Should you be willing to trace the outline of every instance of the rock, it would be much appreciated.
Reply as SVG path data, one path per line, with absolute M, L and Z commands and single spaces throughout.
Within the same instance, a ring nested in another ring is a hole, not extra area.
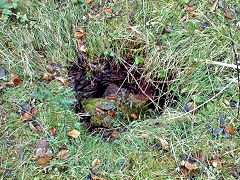
M 106 102 L 97 102 L 96 105 L 97 107 L 102 109 L 105 110 L 116 109 L 117 107 L 117 105 L 115 101 L 113 100 L 109 100 Z

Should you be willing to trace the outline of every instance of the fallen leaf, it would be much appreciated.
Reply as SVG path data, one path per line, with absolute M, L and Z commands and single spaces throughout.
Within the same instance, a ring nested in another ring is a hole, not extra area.
M 39 148 L 36 150 L 36 154 L 35 157 L 37 160 L 38 164 L 48 164 L 52 158 L 53 157 L 52 152 L 51 150 L 45 151 L 47 150 L 43 148 Z
M 93 168 L 97 166 L 98 165 L 100 165 L 101 161 L 97 158 L 95 158 L 92 162 L 92 166 Z
M 34 120 L 27 122 L 29 123 L 29 127 L 33 130 L 37 131 L 38 132 L 42 131 L 42 127 L 40 123 L 38 121 Z
M 53 76 L 49 74 L 45 73 L 44 74 L 42 77 L 43 80 L 50 81 L 53 79 Z
M 18 105 L 21 107 L 21 111 L 24 112 L 28 112 L 29 114 L 31 110 L 31 106 L 28 104 L 24 104 L 26 103 Z
M 19 75 L 15 74 L 11 74 L 11 76 L 10 74 L 11 80 L 15 86 L 19 85 L 21 83 L 21 79 L 20 79 Z
M 189 12 L 194 11 L 196 10 L 196 8 L 188 5 L 189 4 L 184 4 L 184 9 L 187 11 L 191 11 Z
M 198 168 L 197 164 L 195 163 L 191 163 L 187 161 L 186 160 L 184 166 L 189 170 L 194 170 Z
M 214 130 L 212 134 L 214 136 L 218 136 L 216 135 L 222 134 L 222 133 L 224 129 L 225 128 L 218 128 Z
M 218 9 L 218 0 L 215 0 L 211 7 L 211 10 L 209 11 L 214 12 Z
M 85 0 L 85 3 L 89 4 L 90 3 L 94 0 Z
M 63 77 L 56 77 L 56 79 L 62 83 L 64 85 L 68 84 L 67 83 L 67 79 Z
M 195 155 L 196 156 L 192 156 L 196 159 L 197 159 L 202 162 L 205 162 L 206 158 L 206 157 L 203 153 L 202 151 L 198 151 Z
M 77 139 L 80 134 L 80 132 L 74 129 L 72 130 L 68 132 L 67 131 L 67 135 L 71 137 L 76 139 L 76 137 Z
M 21 116 L 21 118 L 23 121 L 32 120 L 33 119 L 33 115 L 27 112 L 24 112 Z
M 159 141 L 160 139 L 161 146 L 163 150 L 168 150 L 169 146 L 168 147 L 168 143 L 165 138 L 160 138 Z
M 108 109 L 108 114 L 113 117 L 117 116 L 116 115 L 116 112 L 114 110 L 110 109 L 109 111 Z
M 36 147 L 39 148 L 44 148 L 48 149 L 50 146 L 49 142 L 46 140 L 39 140 Z
M 107 13 L 112 14 L 113 12 L 112 8 L 108 7 L 104 9 L 105 13 Z
M 121 105 L 120 107 L 123 111 L 125 108 L 125 106 Z
M 51 158 L 52 157 L 46 156 L 42 157 L 37 158 L 37 160 L 38 164 L 42 165 L 43 164 L 48 164 L 50 162 Z
M 229 104 L 231 108 L 236 108 L 237 104 L 237 101 L 236 101 L 232 99 L 232 101 L 231 99 Z
M 236 178 L 236 179 L 240 179 L 240 172 L 239 168 L 229 168 L 230 173 L 231 171 L 232 176 Z
M 138 115 L 137 115 L 133 113 L 129 116 L 135 120 L 138 119 Z
M 0 78 L 1 80 L 4 76 L 5 78 L 6 73 L 4 69 L 0 67 Z
M 210 161 L 211 165 L 215 168 L 220 168 L 218 169 L 222 168 L 222 163 L 220 158 L 216 155 L 214 155 L 211 159 Z
M 198 110 L 194 108 L 196 108 L 197 106 L 198 105 L 194 102 L 190 102 L 186 104 L 185 103 L 184 107 L 183 107 L 186 112 L 187 112 L 192 111 L 192 113 L 195 114 L 197 111 Z M 192 110 L 194 109 L 195 109 L 196 110 L 193 111 Z
M 180 173 L 186 175 L 188 175 L 190 173 L 189 168 L 188 170 L 185 166 L 181 166 L 180 169 Z
M 51 127 L 49 130 L 49 134 L 50 136 L 54 136 L 56 131 L 55 127 Z
M 119 133 L 117 131 L 113 131 L 111 134 L 111 138 L 115 139 L 116 138 L 117 138 Z
M 227 134 L 233 135 L 234 133 L 234 126 L 231 124 L 229 125 L 224 128 L 224 132 L 229 133 Z
M 233 14 L 229 12 L 225 12 L 224 15 L 226 18 L 231 19 L 233 18 Z
M 77 40 L 78 39 L 82 38 L 85 34 L 80 32 L 75 32 L 74 36 Z
M 65 160 L 68 156 L 70 151 L 66 149 L 63 149 L 59 151 L 57 157 L 60 159 Z
M 200 31 L 204 31 L 208 25 L 208 23 L 206 22 L 204 22 L 201 24 Z
M 46 140 L 40 140 L 37 145 L 37 147 L 35 157 L 39 165 L 40 164 L 45 164 L 49 163 L 53 156 L 52 151 L 47 149 L 50 147 L 50 146 L 48 141 Z
M 54 72 L 56 70 L 54 66 L 50 65 L 47 65 L 46 68 L 47 71 L 50 72 Z
M 192 12 L 190 12 L 189 17 L 191 20 L 194 16 L 195 18 L 195 12 L 193 10 Z
M 33 117 L 35 113 L 36 113 L 37 109 L 36 107 L 32 107 L 30 111 L 30 113 Z

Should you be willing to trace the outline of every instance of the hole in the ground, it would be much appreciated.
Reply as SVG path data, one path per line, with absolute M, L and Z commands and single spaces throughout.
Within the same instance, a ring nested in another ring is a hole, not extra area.
M 162 111 L 167 101 L 170 102 L 173 97 L 168 90 L 169 81 L 173 78 L 171 77 L 165 77 L 162 79 L 147 79 L 143 74 L 141 67 L 134 65 L 134 59 L 129 58 L 120 62 L 116 62 L 112 57 L 108 58 L 100 58 L 97 63 L 93 63 L 85 59 L 76 49 L 76 53 L 78 58 L 78 63 L 73 65 L 69 69 L 69 74 L 71 77 L 76 93 L 76 97 L 78 101 L 76 108 L 77 113 L 80 113 L 82 118 L 90 127 L 90 129 L 94 131 L 98 130 L 102 132 L 104 128 L 109 134 L 109 129 L 114 131 L 134 120 L 141 118 L 148 114 L 149 109 L 154 109 L 158 113 Z

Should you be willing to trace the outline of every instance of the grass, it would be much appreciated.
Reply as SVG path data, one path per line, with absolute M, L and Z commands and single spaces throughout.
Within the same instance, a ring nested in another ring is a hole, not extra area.
M 75 6 L 69 1 L 30 1 L 19 2 L 18 12 L 26 13 L 29 20 L 36 21 L 35 26 L 31 28 L 13 18 L 6 23 L 0 22 L 0 67 L 4 68 L 9 74 L 16 73 L 20 75 L 22 82 L 19 86 L 4 89 L 0 94 L 0 116 L 1 120 L 0 137 L 0 161 L 1 165 L 0 174 L 1 178 L 33 179 L 84 179 L 89 173 L 92 161 L 97 157 L 102 161 L 99 176 L 111 179 L 166 179 L 185 178 L 178 172 L 181 161 L 178 155 L 182 152 L 189 154 L 202 150 L 209 160 L 214 154 L 218 154 L 222 159 L 224 168 L 216 169 L 209 165 L 205 169 L 200 163 L 196 179 L 234 179 L 228 169 L 236 166 L 239 162 L 239 135 L 237 131 L 239 123 L 236 117 L 237 110 L 230 108 L 229 103 L 231 99 L 237 100 L 237 88 L 235 82 L 214 99 L 199 109 L 196 115 L 183 115 L 183 105 L 193 99 L 198 105 L 205 102 L 222 90 L 237 75 L 233 70 L 222 67 L 217 67 L 197 60 L 205 59 L 234 64 L 231 43 L 228 36 L 230 30 L 226 24 L 230 24 L 237 48 L 239 48 L 239 31 L 232 21 L 224 17 L 223 12 L 219 9 L 209 17 L 206 13 L 210 11 L 211 1 L 191 2 L 181 0 L 177 1 L 121 1 L 117 2 L 96 0 L 89 4 L 82 2 Z M 42 75 L 46 72 L 45 66 L 54 62 L 60 63 L 66 68 L 60 74 L 67 77 L 68 62 L 75 62 L 76 58 L 74 52 L 76 41 L 73 36 L 75 27 L 85 25 L 90 61 L 95 61 L 103 57 L 113 56 L 117 60 L 121 58 L 133 59 L 137 56 L 145 59 L 139 66 L 146 72 L 142 75 L 150 79 L 154 77 L 164 77 L 171 73 L 175 74 L 175 78 L 168 89 L 174 91 L 178 99 L 176 107 L 172 108 L 167 107 L 162 115 L 155 119 L 149 119 L 134 122 L 127 127 L 127 131 L 122 134 L 112 142 L 102 140 L 101 135 L 97 137 L 90 134 L 79 120 L 79 116 L 75 114 L 72 105 L 75 101 L 74 92 L 71 87 L 66 87 L 55 81 L 48 83 L 40 80 Z M 29 102 L 35 96 L 37 103 L 36 119 L 43 125 L 44 130 L 41 134 L 30 129 L 27 124 L 21 121 L 18 104 Z M 55 157 L 48 165 L 38 165 L 34 157 L 36 144 L 40 139 L 45 139 L 49 141 Z M 221 113 L 226 114 L 227 123 L 233 123 L 235 127 L 235 134 L 228 139 L 222 137 L 216 138 L 212 137 L 211 132 L 219 126 L 219 117 Z M 170 150 L 166 152 L 161 150 L 155 151 L 149 148 L 158 138 L 164 135 L 169 143 Z M 63 161 L 56 158 L 59 147 L 64 143 L 71 152 L 67 160 Z M 194 18 L 189 18 L 189 12 L 184 11 L 183 7 L 184 3 L 189 3 L 198 8 Z M 76 129 L 82 133 L 77 140 L 69 139 L 66 134 L 71 129 Z M 174 26 L 172 33 L 161 34 L 165 25 Z M 209 21 L 209 25 L 203 32 L 199 31 L 202 21 Z M 47 132 L 53 125 L 56 129 L 55 137 L 49 137 Z M 106 7 L 111 7 L 116 17 L 103 11 Z M 228 8 L 235 4 L 240 8 L 236 1 L 226 1 Z M 46 57 L 40 58 L 37 51 L 46 52 Z M 87 22 L 82 16 L 89 18 Z M 184 15 L 187 20 L 181 20 Z M 34 83 L 34 89 L 29 85 Z M 90 18 L 87 13 L 93 14 Z

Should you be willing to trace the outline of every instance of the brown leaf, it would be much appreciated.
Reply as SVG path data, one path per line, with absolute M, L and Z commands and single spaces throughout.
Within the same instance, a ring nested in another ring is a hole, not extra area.
M 195 158 L 202 162 L 205 162 L 206 158 L 206 157 L 203 153 L 202 151 L 198 151 L 194 156 L 194 158 Z
M 48 149 L 50 146 L 49 142 L 46 140 L 39 140 L 36 147 L 39 148 L 44 148 Z
M 89 4 L 90 3 L 94 0 L 85 0 L 85 3 Z
M 166 138 L 160 138 L 159 141 L 160 139 L 160 143 L 163 150 L 168 150 L 169 146 L 168 147 L 168 142 L 164 139 Z
M 53 72 L 57 69 L 55 67 L 51 65 L 47 65 L 46 68 L 47 71 L 49 72 Z
M 229 12 L 225 12 L 224 15 L 226 18 L 231 19 L 233 18 L 233 14 Z
M 233 135 L 234 133 L 234 126 L 231 124 L 229 125 L 224 128 L 224 132 L 229 133 L 227 134 Z
M 135 120 L 138 119 L 138 115 L 137 115 L 133 113 L 129 116 Z
M 116 112 L 114 110 L 110 109 L 109 111 L 108 109 L 108 114 L 113 117 L 117 116 L 116 115 Z
M 117 131 L 113 131 L 111 134 L 111 138 L 115 138 L 113 139 L 117 138 L 119 133 Z
M 69 154 L 70 151 L 66 149 L 63 149 L 59 151 L 57 156 L 58 158 L 63 160 L 67 158 Z
M 181 166 L 180 169 L 180 173 L 186 175 L 188 175 L 190 173 L 189 168 L 188 170 L 185 166 Z
M 32 120 L 33 116 L 33 115 L 27 112 L 24 112 L 21 116 L 21 118 L 23 121 Z
M 113 12 L 112 8 L 108 7 L 104 9 L 105 13 L 107 13 L 112 14 Z
M 43 80 L 50 81 L 53 79 L 53 76 L 49 74 L 45 73 L 44 74 L 42 77 Z
M 37 111 L 37 108 L 36 107 L 32 107 L 30 111 L 30 113 L 33 117 L 34 115 Z
M 11 74 L 11 76 L 10 74 L 11 80 L 15 86 L 19 85 L 21 83 L 21 79 L 20 79 L 19 75 L 15 74 Z
M 56 79 L 62 83 L 64 85 L 68 84 L 67 83 L 67 79 L 63 77 L 56 77 Z
M 218 8 L 218 0 L 215 0 L 211 7 L 211 12 L 215 12 Z
M 50 136 L 54 136 L 56 131 L 55 127 L 51 127 L 49 130 L 49 134 Z
M 79 39 L 83 37 L 84 35 L 85 37 L 85 34 L 80 32 L 75 32 L 74 37 L 77 39 Z
M 68 132 L 67 131 L 67 135 L 71 137 L 76 139 L 76 137 L 77 139 L 80 134 L 80 132 L 74 129 L 72 130 Z
M 38 148 L 36 152 L 35 158 L 37 159 L 38 164 L 45 164 L 49 163 L 53 156 L 51 151 L 44 152 L 47 150 L 43 148 Z
M 42 165 L 43 164 L 48 164 L 50 162 L 51 158 L 49 156 L 45 156 L 41 158 L 37 158 L 37 160 L 38 164 Z
M 215 168 L 220 168 L 218 169 L 222 168 L 222 163 L 220 158 L 216 155 L 214 155 L 211 159 L 210 161 L 211 165 Z
M 97 166 L 98 165 L 100 165 L 101 161 L 97 158 L 95 158 L 92 162 L 92 166 L 93 168 Z
M 38 121 L 34 120 L 33 121 L 29 121 L 29 127 L 33 130 L 37 131 L 38 132 L 42 131 L 42 127 L 40 123 Z
M 189 4 L 184 4 L 184 9 L 187 11 L 191 11 L 189 12 L 194 11 L 196 10 L 196 8 L 188 5 Z
M 184 166 L 189 170 L 194 170 L 198 168 L 197 164 L 195 163 L 191 163 L 187 161 L 186 160 Z
M 125 108 L 125 106 L 121 105 L 120 107 L 123 111 Z

